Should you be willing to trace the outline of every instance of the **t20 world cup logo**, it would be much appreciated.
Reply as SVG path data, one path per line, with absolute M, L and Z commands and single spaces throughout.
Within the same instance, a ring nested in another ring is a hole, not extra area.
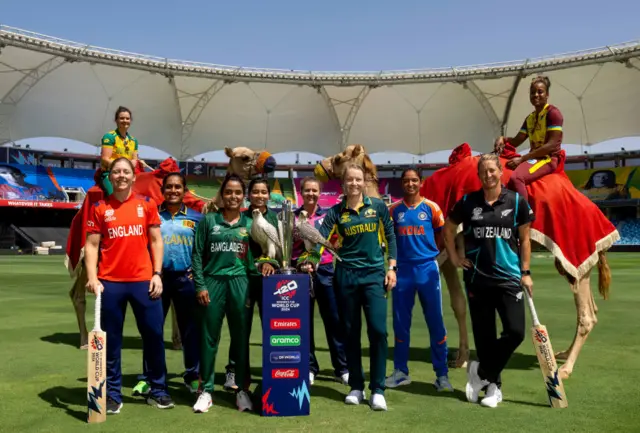
M 279 300 L 288 301 L 293 299 L 296 293 L 298 286 L 295 280 L 286 281 L 288 280 L 284 280 L 279 282 L 276 286 L 276 290 L 273 295 L 276 295 L 281 299 Z

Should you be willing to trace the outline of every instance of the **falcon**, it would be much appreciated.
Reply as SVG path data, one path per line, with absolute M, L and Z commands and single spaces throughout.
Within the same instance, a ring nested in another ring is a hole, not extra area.
M 296 223 L 296 234 L 299 239 L 303 240 L 306 250 L 309 251 L 313 249 L 317 244 L 321 244 L 335 256 L 338 261 L 342 261 L 332 244 L 328 242 L 312 224 L 308 221 L 308 211 L 302 210 Z
M 252 239 L 260 245 L 263 255 L 271 259 L 275 259 L 281 255 L 282 246 L 278 234 L 277 229 L 268 222 L 263 216 L 259 209 L 254 209 L 252 212 L 253 220 L 250 233 Z

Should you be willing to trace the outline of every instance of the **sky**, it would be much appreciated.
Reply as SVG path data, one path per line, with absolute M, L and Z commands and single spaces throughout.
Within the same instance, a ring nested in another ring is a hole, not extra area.
M 640 39 L 637 18 L 640 14 L 640 1 L 608 0 L 604 8 L 602 2 L 590 0 L 561 0 L 546 3 L 502 0 L 472 1 L 452 0 L 439 2 L 406 0 L 392 2 L 328 0 L 318 2 L 246 0 L 242 2 L 223 2 L 208 0 L 159 1 L 95 2 L 68 0 L 61 2 L 0 0 L 0 23 L 34 32 L 107 48 L 169 58 L 237 66 L 324 71 L 368 71 L 459 66 L 516 60 L 574 51 Z M 71 151 L 85 151 L 77 142 L 26 139 L 32 148 L 66 147 Z M 626 139 L 612 144 L 611 150 L 640 148 L 640 139 Z M 145 148 L 142 157 L 155 158 L 166 154 Z M 299 160 L 305 162 L 318 156 L 301 154 Z M 384 163 L 391 155 L 381 155 L 379 160 Z M 292 153 L 284 159 L 294 161 L 297 157 Z M 96 153 L 95 146 L 88 153 Z

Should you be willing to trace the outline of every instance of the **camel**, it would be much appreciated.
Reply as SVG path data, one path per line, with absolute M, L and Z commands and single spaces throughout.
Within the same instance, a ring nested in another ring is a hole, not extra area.
M 568 282 L 573 293 L 577 314 L 577 325 L 573 341 L 568 349 L 557 353 L 557 359 L 566 361 L 559 369 L 558 374 L 562 379 L 568 379 L 572 373 L 579 354 L 589 334 L 597 323 L 597 308 L 590 286 L 591 270 L 597 266 L 599 272 L 598 289 L 604 300 L 608 299 L 611 280 L 611 271 L 606 259 L 606 251 L 620 238 L 619 234 L 594 203 L 577 191 L 561 168 L 558 172 L 548 175 L 529 186 L 530 203 L 537 218 L 531 228 L 531 237 L 533 241 L 543 246 L 555 256 L 555 268 Z M 465 143 L 454 150 L 448 167 L 439 170 L 424 181 L 421 192 L 424 197 L 436 202 L 446 215 L 456 201 L 469 192 L 481 188 L 476 174 L 478 157 L 472 156 L 470 147 Z M 459 350 L 454 367 L 464 367 L 469 357 L 466 321 L 466 303 L 457 269 L 449 262 L 444 251 L 440 256 L 441 270 L 450 293 L 451 305 L 458 323 L 460 335 Z M 337 177 L 333 173 L 340 173 L 347 164 L 354 163 L 364 167 L 365 172 L 370 171 L 372 183 L 377 175 L 365 161 L 370 161 L 362 145 L 347 146 L 343 152 L 322 161 L 316 169 L 316 173 L 326 173 L 326 177 Z M 514 156 L 515 149 L 506 149 L 500 157 L 504 167 L 507 160 Z M 576 224 L 576 220 L 562 213 L 562 209 L 572 209 L 572 215 L 579 215 L 581 225 Z M 378 189 L 369 185 L 366 193 L 376 197 Z M 502 183 L 507 184 L 511 171 L 505 168 Z M 553 218 L 554 209 L 562 218 Z M 461 249 L 461 242 L 456 243 Z
M 102 199 L 102 192 L 99 187 L 94 186 L 88 192 L 82 207 L 74 219 L 68 240 L 65 264 L 74 282 L 69 293 L 76 314 L 80 335 L 80 349 L 87 349 L 87 329 L 85 317 L 86 309 L 86 293 L 85 286 L 87 279 L 86 272 L 83 266 L 84 228 L 86 221 L 86 210 L 96 201 Z M 224 153 L 229 157 L 228 173 L 238 174 L 246 183 L 252 178 L 274 171 L 276 164 L 274 157 L 264 150 L 253 150 L 245 147 L 227 148 Z M 149 172 L 137 171 L 134 189 L 136 193 L 151 197 L 159 204 L 162 200 L 162 195 L 160 189 L 162 179 L 167 173 L 180 171 L 174 159 L 169 158 L 160 164 L 159 169 Z M 218 210 L 220 202 L 220 195 L 213 198 L 205 198 L 187 191 L 184 204 L 204 213 Z M 172 304 L 172 340 L 174 349 L 181 349 L 180 337 L 174 309 Z M 141 162 L 142 166 L 147 165 Z

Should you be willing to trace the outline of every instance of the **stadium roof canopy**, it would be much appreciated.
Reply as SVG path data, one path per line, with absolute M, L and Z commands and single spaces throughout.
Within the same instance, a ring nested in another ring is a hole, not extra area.
M 561 108 L 565 119 L 564 142 L 589 146 L 613 138 L 640 136 L 640 41 L 550 57 L 486 65 L 420 70 L 365 72 L 318 72 L 262 69 L 205 64 L 134 54 L 76 43 L 0 25 L 0 144 L 31 137 L 60 137 L 98 144 L 103 133 L 114 128 L 113 115 L 119 104 L 133 109 L 132 133 L 143 143 L 184 159 L 229 146 L 265 148 L 274 153 L 296 151 L 330 155 L 353 143 L 363 143 L 369 152 L 398 151 L 418 155 L 451 148 L 466 141 L 477 151 L 488 151 L 501 131 L 515 135 L 529 111 L 528 89 L 531 77 L 544 72 L 552 81 L 551 102 Z

